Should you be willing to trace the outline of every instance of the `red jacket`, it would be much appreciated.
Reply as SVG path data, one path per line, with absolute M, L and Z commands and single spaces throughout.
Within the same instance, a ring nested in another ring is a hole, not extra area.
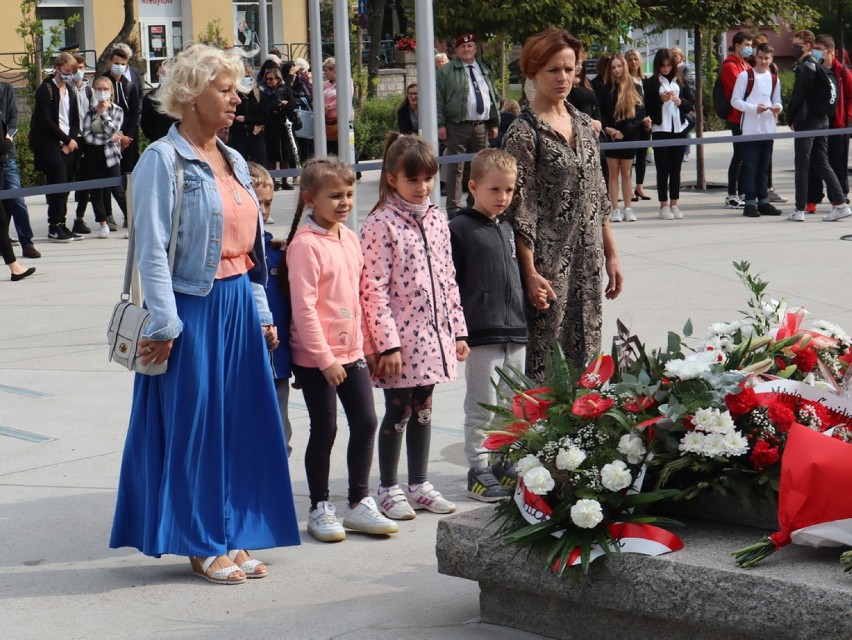
M 723 61 L 721 69 L 721 80 L 727 100 L 730 102 L 736 80 L 739 74 L 752 67 L 747 61 L 738 59 L 735 55 L 731 54 Z M 727 122 L 739 126 L 742 119 L 742 113 L 738 110 L 731 107 L 728 115 Z
M 839 59 L 835 57 L 832 63 L 832 69 L 838 80 L 839 92 L 835 116 L 831 124 L 831 128 L 845 128 L 847 123 L 852 124 L 852 70 L 841 63 Z

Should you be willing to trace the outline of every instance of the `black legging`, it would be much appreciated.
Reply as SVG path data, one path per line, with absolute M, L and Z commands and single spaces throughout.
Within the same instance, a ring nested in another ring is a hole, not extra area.
M 116 178 L 121 176 L 121 165 L 117 164 L 111 167 L 106 166 L 105 146 L 86 145 L 83 163 L 85 179 L 90 180 L 106 178 Z M 111 206 L 107 209 L 107 203 L 110 199 L 110 193 L 114 197 L 122 213 L 127 217 L 126 194 L 123 186 L 119 185 L 114 187 L 95 189 L 88 191 L 88 198 L 91 202 L 97 222 L 105 222 L 111 213 Z
M 635 165 L 636 185 L 644 185 L 646 170 L 648 147 L 646 146 L 641 148 L 637 148 L 635 154 Z M 651 140 L 651 132 L 642 130 L 639 140 Z
M 349 481 L 348 500 L 350 504 L 355 504 L 368 495 L 370 473 L 377 420 L 372 393 L 372 386 L 366 361 L 362 359 L 344 366 L 347 375 L 344 381 L 336 387 L 330 386 L 319 368 L 309 368 L 293 365 L 296 381 L 302 388 L 310 419 L 310 434 L 305 455 L 305 465 L 312 510 L 320 501 L 327 501 L 329 497 L 330 456 L 337 432 L 337 397 L 339 397 L 349 424 L 350 434 L 347 450 L 347 461 Z
M 378 439 L 378 447 L 381 487 L 391 487 L 398 484 L 398 467 L 402 444 L 403 432 L 406 432 L 406 440 L 408 467 L 408 481 L 411 486 L 426 482 L 431 435 L 431 410 L 434 385 L 428 386 L 393 389 L 385 389 L 385 415 L 382 421 Z M 411 422 L 412 413 L 415 417 Z
M 0 202 L 0 254 L 7 265 L 16 262 L 16 257 L 12 246 L 8 229 L 9 223 L 5 209 L 1 200 Z M 3 187 L 3 182 L 0 178 L 0 187 Z
M 670 147 L 655 147 L 654 151 L 658 196 L 660 202 L 679 199 L 679 194 L 681 174 L 681 169 L 683 161 L 685 146 L 672 146 Z M 686 133 L 653 132 L 653 140 L 668 140 L 686 137 Z

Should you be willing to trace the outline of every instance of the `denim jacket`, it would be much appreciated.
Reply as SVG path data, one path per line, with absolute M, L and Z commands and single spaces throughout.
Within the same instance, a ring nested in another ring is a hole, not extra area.
M 150 145 L 140 159 L 132 175 L 133 222 L 136 248 L 135 259 L 140 273 L 145 302 L 152 316 L 144 337 L 155 340 L 166 340 L 178 337 L 183 327 L 177 313 L 174 292 L 204 296 L 211 291 L 221 256 L 221 240 L 223 228 L 222 201 L 211 169 L 207 162 L 199 158 L 174 124 L 165 138 Z M 254 192 L 246 163 L 238 153 L 219 142 L 220 148 L 229 160 L 238 181 L 244 186 L 255 202 L 258 212 L 257 232 L 250 257 L 255 266 L 248 273 L 261 324 L 273 324 L 264 289 L 267 277 L 261 212 Z M 176 152 L 184 159 L 184 188 L 173 274 L 169 272 L 168 257 L 172 218 L 176 197 Z

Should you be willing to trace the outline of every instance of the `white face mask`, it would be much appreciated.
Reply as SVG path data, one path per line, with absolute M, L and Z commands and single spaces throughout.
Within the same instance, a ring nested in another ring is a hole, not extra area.
M 253 78 L 250 76 L 244 76 L 242 79 L 242 83 L 244 86 L 251 87 L 253 84 Z
M 99 102 L 107 102 L 111 100 L 111 95 L 110 91 L 95 91 L 94 94 L 95 99 Z
M 126 65 L 122 64 L 113 64 L 111 68 L 113 75 L 123 75 L 126 69 Z

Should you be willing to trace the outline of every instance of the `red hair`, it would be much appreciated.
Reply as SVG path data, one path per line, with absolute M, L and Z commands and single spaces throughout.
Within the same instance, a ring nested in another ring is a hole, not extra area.
M 523 47 L 519 60 L 520 68 L 525 77 L 531 77 L 540 71 L 554 55 L 567 48 L 572 49 L 575 53 L 575 60 L 580 64 L 582 52 L 582 43 L 565 30 L 553 27 L 541 32 L 528 38 Z

